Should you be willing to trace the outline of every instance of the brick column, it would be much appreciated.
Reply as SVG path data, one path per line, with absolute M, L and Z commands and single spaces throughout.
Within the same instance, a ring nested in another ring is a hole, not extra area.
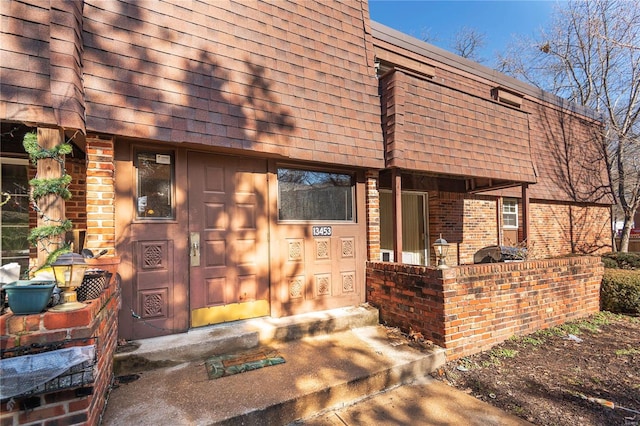
M 108 255 L 115 255 L 115 205 L 114 154 L 114 138 L 94 135 L 88 135 L 86 140 L 87 168 L 87 195 L 86 199 L 87 207 L 87 232 L 85 246 L 95 252 L 108 249 Z
M 366 180 L 366 203 L 367 237 L 367 259 L 370 261 L 379 261 L 380 257 L 380 212 L 378 184 L 378 171 L 368 171 L 365 176 Z

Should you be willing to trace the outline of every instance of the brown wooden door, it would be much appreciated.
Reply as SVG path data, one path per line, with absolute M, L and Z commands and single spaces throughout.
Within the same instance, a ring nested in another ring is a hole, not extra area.
M 366 226 L 365 193 L 364 175 L 356 174 L 354 221 L 284 220 L 271 219 L 273 224 L 270 231 L 271 259 L 271 315 L 277 317 L 300 314 L 316 311 L 356 305 L 365 301 Z M 277 163 L 271 163 L 270 197 L 271 211 L 276 215 L 278 211 Z M 316 227 L 330 232 L 313 232 Z
M 188 330 L 188 245 L 186 195 L 178 189 L 186 187 L 186 157 L 178 150 L 158 150 L 151 146 L 133 145 L 123 142 L 116 145 L 116 205 L 117 251 L 121 257 L 120 272 L 122 279 L 122 306 L 119 319 L 119 334 L 121 338 L 136 339 L 179 333 Z M 138 162 L 143 152 L 149 168 L 159 167 L 162 171 L 157 174 L 164 190 L 159 202 L 151 200 L 151 189 L 139 183 L 148 177 L 140 175 L 141 166 Z M 144 207 L 139 200 L 145 200 Z
M 267 180 L 265 160 L 209 154 L 191 151 L 188 155 L 190 262 L 190 291 L 191 323 L 193 327 L 265 315 L 269 315 L 268 226 L 268 217 L 266 212 Z

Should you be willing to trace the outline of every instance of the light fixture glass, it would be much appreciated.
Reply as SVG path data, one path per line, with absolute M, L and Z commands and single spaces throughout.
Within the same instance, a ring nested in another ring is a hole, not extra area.
M 59 256 L 57 260 L 51 265 L 58 285 L 63 290 L 62 295 L 62 303 L 51 308 L 50 310 L 60 312 L 77 310 L 85 307 L 85 304 L 77 301 L 77 295 L 76 290 L 82 283 L 86 269 L 90 266 L 85 263 L 83 256 L 76 253 L 66 253 Z
M 434 242 L 433 246 L 435 254 L 437 261 L 437 269 L 445 269 L 450 268 L 446 264 L 446 257 L 448 253 L 449 248 L 449 244 L 446 240 L 442 238 L 442 234 L 440 234 L 440 237 Z

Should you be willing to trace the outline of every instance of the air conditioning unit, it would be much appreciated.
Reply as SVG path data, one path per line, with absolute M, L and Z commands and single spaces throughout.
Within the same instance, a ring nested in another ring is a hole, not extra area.
M 380 253 L 380 260 L 384 262 L 394 262 L 394 252 L 391 250 L 381 250 Z

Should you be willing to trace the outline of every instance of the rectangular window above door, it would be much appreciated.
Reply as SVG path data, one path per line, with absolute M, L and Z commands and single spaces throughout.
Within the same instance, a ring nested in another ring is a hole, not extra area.
M 355 178 L 350 174 L 288 168 L 279 168 L 277 172 L 278 180 L 278 203 L 279 221 L 337 221 L 350 222 L 354 221 L 354 210 Z
M 175 219 L 174 192 L 175 194 L 174 167 L 174 153 L 137 152 L 135 157 L 136 177 L 137 179 L 135 201 L 136 219 L 149 220 L 160 220 Z

